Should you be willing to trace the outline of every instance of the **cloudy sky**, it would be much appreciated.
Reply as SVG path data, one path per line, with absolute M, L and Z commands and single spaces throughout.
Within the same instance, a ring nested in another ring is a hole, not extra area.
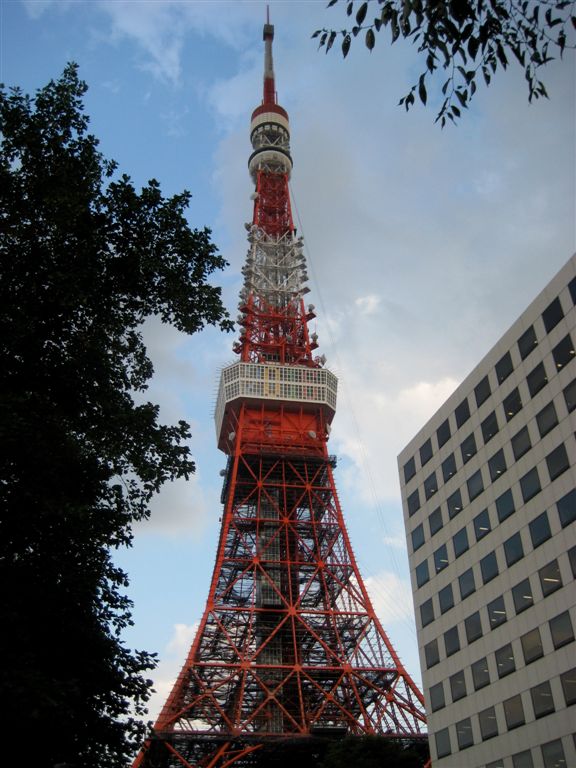
M 337 483 L 352 542 L 377 609 L 400 656 L 415 679 L 420 679 L 396 466 L 397 454 L 575 250 L 575 56 L 548 66 L 544 77 L 551 99 L 529 105 L 523 73 L 513 68 L 495 78 L 489 90 L 482 87 L 458 128 L 433 125 L 439 94 L 429 93 L 429 108 L 417 106 L 407 114 L 395 104 L 419 76 L 421 64 L 411 46 L 399 42 L 390 48 L 383 33 L 371 55 L 357 44 L 344 62 L 338 52 L 319 53 L 310 36 L 319 26 L 344 26 L 342 3 L 327 11 L 324 0 L 270 1 L 276 32 L 274 55 L 279 102 L 289 111 L 292 130 L 294 212 L 299 232 L 304 235 L 321 349 L 339 380 L 339 405 L 329 449 L 338 455 Z M 102 150 L 139 184 L 156 177 L 165 194 L 191 189 L 190 224 L 208 227 L 230 266 L 218 279 L 233 318 L 246 246 L 243 223 L 252 217 L 248 171 L 250 113 L 261 100 L 263 2 L 234 0 L 0 0 L 0 81 L 32 91 L 60 74 L 67 61 L 76 61 L 90 87 L 85 103 Z M 138 528 L 133 549 L 117 556 L 130 575 L 135 624 L 125 638 L 130 646 L 157 651 L 161 657 L 150 715 L 154 716 L 183 660 L 206 601 L 219 528 L 222 456 L 216 449 L 212 414 L 220 367 L 232 361 L 232 337 L 208 331 L 189 339 L 151 320 L 145 334 L 156 372 L 149 391 L 166 422 L 185 417 L 192 425 L 197 474 L 191 483 L 169 486 L 154 502 L 152 519 Z

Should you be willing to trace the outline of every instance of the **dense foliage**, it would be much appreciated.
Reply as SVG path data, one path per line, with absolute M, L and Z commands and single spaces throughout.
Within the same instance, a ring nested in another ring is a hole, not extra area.
M 86 87 L 71 64 L 61 76 L 31 98 L 17 89 L 0 88 L 0 595 L 2 616 L 0 682 L 4 703 L 4 727 L 11 744 L 27 765 L 112 768 L 123 765 L 141 737 L 149 684 L 144 675 L 154 664 L 151 654 L 126 648 L 120 634 L 130 620 L 130 603 L 124 593 L 126 575 L 112 563 L 111 548 L 131 544 L 131 523 L 147 517 L 149 500 L 166 480 L 188 476 L 194 469 L 186 442 L 190 431 L 185 421 L 169 427 L 158 422 L 158 407 L 150 403 L 136 405 L 132 394 L 143 391 L 153 371 L 139 330 L 145 318 L 154 315 L 190 334 L 209 324 L 230 327 L 217 288 L 208 284 L 209 275 L 225 266 L 206 230 L 191 230 L 184 216 L 190 195 L 186 192 L 166 200 L 154 180 L 138 193 L 127 176 L 117 176 L 115 163 L 104 160 L 89 129 L 82 102 Z
M 376 35 L 384 28 L 389 28 L 392 44 L 400 37 L 410 40 L 425 59 L 425 66 L 416 83 L 400 101 L 407 110 L 414 104 L 416 92 L 423 105 L 427 102 L 427 79 L 438 70 L 445 70 L 448 76 L 442 86 L 442 98 L 437 117 L 443 127 L 448 119 L 454 121 L 461 116 L 461 110 L 467 108 L 477 88 L 477 82 L 481 77 L 487 86 L 499 68 L 506 69 L 512 59 L 523 68 L 527 83 L 529 100 L 547 96 L 546 88 L 539 76 L 540 68 L 564 53 L 566 47 L 574 48 L 574 31 L 576 27 L 576 0 L 419 0 L 346 0 L 346 15 L 354 20 L 352 26 L 340 31 L 325 28 L 314 32 L 313 37 L 319 37 L 319 44 L 327 53 L 341 35 L 341 51 L 346 58 L 353 39 L 362 33 L 366 47 L 371 51 L 376 43 Z M 328 7 L 335 6 L 338 0 L 330 0 Z

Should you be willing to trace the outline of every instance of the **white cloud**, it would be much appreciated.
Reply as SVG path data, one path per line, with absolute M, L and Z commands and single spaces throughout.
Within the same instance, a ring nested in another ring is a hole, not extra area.
M 371 315 L 377 312 L 380 304 L 381 298 L 375 294 L 371 294 L 366 296 L 357 298 L 354 303 L 362 315 Z
M 151 675 L 153 682 L 154 691 L 148 704 L 148 719 L 156 721 L 161 709 L 172 689 L 179 673 L 185 661 L 199 626 L 199 621 L 191 625 L 177 623 L 173 627 L 173 634 L 168 643 L 157 667 Z
M 207 490 L 202 487 L 201 479 L 198 470 L 189 480 L 181 479 L 165 483 L 160 492 L 153 499 L 150 505 L 151 515 L 149 519 L 135 524 L 134 529 L 137 534 L 146 535 L 189 536 L 195 538 L 201 538 L 209 521 L 210 514 L 220 507 L 219 500 L 212 490 Z
M 364 582 L 371 599 L 374 609 L 384 628 L 397 623 L 403 623 L 412 626 L 414 621 L 412 594 L 409 582 L 402 579 L 393 572 L 383 571 L 375 575 L 365 578 Z

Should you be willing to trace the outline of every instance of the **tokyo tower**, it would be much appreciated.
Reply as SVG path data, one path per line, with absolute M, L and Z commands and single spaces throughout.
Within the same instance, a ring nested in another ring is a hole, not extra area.
M 328 452 L 328 438 L 336 407 L 337 379 L 324 365 L 326 359 L 314 355 L 318 338 L 307 326 L 315 316 L 313 305 L 304 303 L 307 277 L 302 241 L 293 225 L 288 184 L 292 168 L 288 114 L 277 102 L 272 57 L 273 26 L 266 22 L 263 34 L 265 49 L 263 101 L 252 114 L 250 135 L 253 149 L 247 165 L 255 186 L 253 218 L 247 226 L 249 246 L 239 307 L 240 338 L 233 348 L 239 359 L 222 370 L 215 416 L 218 446 L 228 456 L 222 492 L 223 515 L 215 566 L 205 610 L 187 659 L 147 741 L 134 762 L 134 768 L 226 768 L 230 766 L 272 766 L 280 746 L 317 738 L 375 734 L 405 739 L 427 739 L 423 697 L 401 663 L 375 613 L 354 557 L 336 491 L 333 474 L 336 461 Z

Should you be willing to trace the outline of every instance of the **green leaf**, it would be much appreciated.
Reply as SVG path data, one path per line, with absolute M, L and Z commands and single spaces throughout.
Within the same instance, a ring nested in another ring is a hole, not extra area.
M 368 3 L 364 2 L 360 7 L 357 12 L 356 17 L 356 21 L 359 26 L 361 26 L 366 16 L 367 11 L 368 7 Z
M 372 28 L 371 28 L 367 30 L 366 35 L 365 42 L 366 46 L 371 52 L 374 47 L 375 43 L 375 36 L 374 32 Z
M 329 51 L 333 44 L 337 34 L 335 31 L 331 31 L 326 47 L 326 53 Z
M 398 22 L 398 15 L 396 11 L 393 11 L 391 18 L 392 42 L 393 44 L 397 40 L 400 34 L 400 30 Z
M 424 81 L 425 76 L 426 75 L 422 74 L 419 79 L 418 90 L 419 96 L 422 103 L 426 106 L 427 98 L 427 94 Z
M 349 2 L 347 6 L 346 12 L 348 16 L 351 16 L 353 11 L 353 2 Z
M 346 34 L 346 35 L 343 40 L 342 45 L 342 54 L 345 59 L 349 51 L 351 43 L 351 38 L 350 34 Z
M 330 1 L 327 6 L 327 8 L 329 8 L 335 5 L 338 0 L 330 0 Z

